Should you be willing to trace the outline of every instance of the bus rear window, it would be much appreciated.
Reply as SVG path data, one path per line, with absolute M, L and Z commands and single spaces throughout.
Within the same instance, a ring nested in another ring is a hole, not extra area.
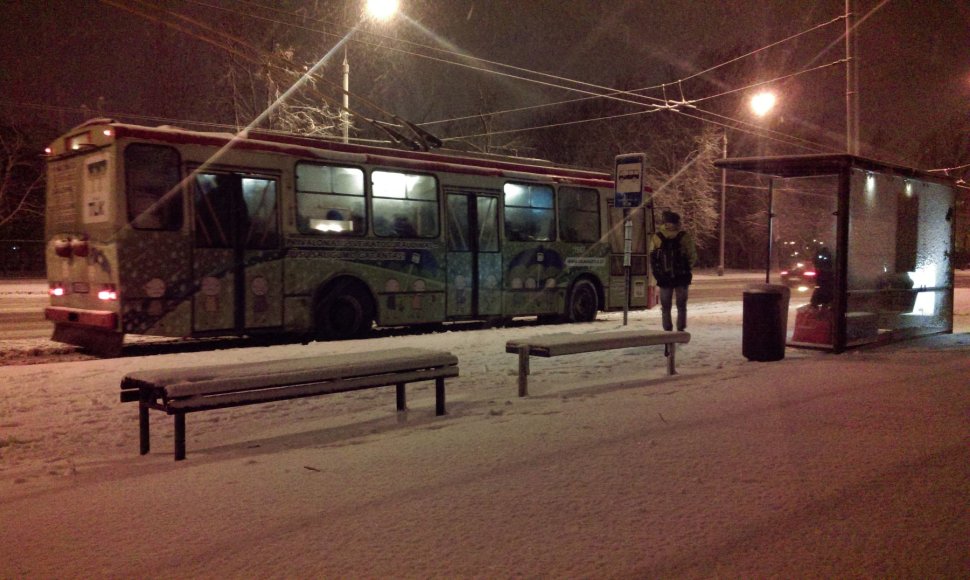
M 180 184 L 180 159 L 177 151 L 169 147 L 141 144 L 134 144 L 127 147 L 124 152 L 126 193 L 129 221 L 135 229 L 175 231 L 181 229 L 183 222 L 183 212 L 182 195 Z
M 505 217 L 505 229 L 506 239 L 513 241 L 552 241 L 555 229 L 555 217 L 553 207 L 553 187 L 543 185 L 506 183 L 504 187 Z
M 344 167 L 299 163 L 296 167 L 296 182 L 297 220 L 299 231 L 304 234 L 348 235 L 363 235 L 366 218 L 366 207 L 364 195 L 364 173 L 360 168 Z

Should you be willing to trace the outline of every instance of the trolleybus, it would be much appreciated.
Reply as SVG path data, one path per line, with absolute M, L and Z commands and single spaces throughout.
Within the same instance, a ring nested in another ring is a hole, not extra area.
M 94 118 L 52 143 L 47 162 L 46 257 L 51 302 L 44 315 L 55 324 L 53 340 L 82 346 L 102 355 L 118 355 L 125 334 L 189 337 L 228 335 L 289 334 L 326 339 L 357 338 L 372 328 L 467 320 L 504 320 L 525 315 L 590 322 L 600 310 L 622 309 L 627 292 L 624 280 L 622 210 L 612 207 L 613 185 L 610 174 L 562 167 L 538 160 L 403 150 L 268 133 L 230 134 L 142 126 Z M 631 307 L 646 307 L 646 218 L 634 219 Z

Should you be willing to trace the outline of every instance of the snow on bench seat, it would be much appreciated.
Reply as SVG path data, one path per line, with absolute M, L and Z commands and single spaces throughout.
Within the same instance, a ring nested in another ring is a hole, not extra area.
M 185 458 L 184 414 L 191 412 L 342 392 L 393 385 L 397 385 L 397 407 L 399 411 L 405 410 L 405 383 L 435 379 L 436 385 L 436 415 L 445 415 L 444 379 L 459 375 L 457 358 L 449 352 L 412 348 L 401 348 L 392 350 L 273 361 L 139 371 L 128 374 L 121 382 L 121 402 L 139 401 L 139 413 L 141 454 L 149 452 L 148 409 L 158 409 L 175 416 L 175 460 Z
M 635 330 L 622 330 L 597 333 L 561 333 L 509 340 L 506 344 L 506 353 L 519 354 L 519 397 L 528 396 L 529 356 L 550 357 L 589 352 L 656 345 L 664 345 L 667 356 L 667 368 L 669 376 L 675 374 L 675 344 L 689 343 L 690 333 L 681 331 L 675 332 Z

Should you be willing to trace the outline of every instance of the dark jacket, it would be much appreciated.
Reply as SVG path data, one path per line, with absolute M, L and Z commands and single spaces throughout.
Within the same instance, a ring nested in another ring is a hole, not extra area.
M 655 268 L 653 273 L 659 287 L 673 287 L 690 285 L 692 281 L 692 270 L 698 259 L 695 243 L 691 234 L 685 231 L 680 241 L 681 247 L 681 253 L 686 263 L 686 271 L 670 279 Z M 653 257 L 662 244 L 661 236 L 668 239 L 673 239 L 682 231 L 680 226 L 669 223 L 665 223 L 660 226 L 659 231 L 651 237 L 650 246 L 651 263 L 654 263 Z

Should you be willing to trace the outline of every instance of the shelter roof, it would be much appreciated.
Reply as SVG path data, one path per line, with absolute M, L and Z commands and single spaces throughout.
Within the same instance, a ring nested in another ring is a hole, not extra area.
M 732 158 L 722 159 L 715 161 L 715 167 L 786 178 L 840 174 L 845 169 L 852 168 L 894 174 L 917 179 L 940 182 L 950 182 L 948 178 L 916 169 L 846 154 L 811 154 L 803 155 Z

